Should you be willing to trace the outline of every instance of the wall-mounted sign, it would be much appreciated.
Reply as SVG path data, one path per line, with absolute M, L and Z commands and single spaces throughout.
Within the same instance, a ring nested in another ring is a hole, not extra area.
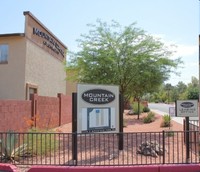
M 119 87 L 117 86 L 100 85 L 78 84 L 77 89 L 77 132 L 82 133 L 103 132 L 119 132 Z
M 198 100 L 177 100 L 176 103 L 176 116 L 179 117 L 198 117 Z
M 43 44 L 49 48 L 57 54 L 59 54 L 60 53 L 64 58 L 65 54 L 65 51 L 60 47 L 58 42 L 56 41 L 55 40 L 55 39 L 48 34 L 42 31 L 37 28 L 33 27 L 33 34 L 38 36 L 44 38 Z

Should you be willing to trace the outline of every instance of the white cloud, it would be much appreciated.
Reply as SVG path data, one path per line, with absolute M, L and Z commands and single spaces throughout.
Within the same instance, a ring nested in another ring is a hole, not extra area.
M 167 40 L 167 36 L 164 34 L 152 34 L 152 36 L 156 38 L 161 40 L 166 46 L 174 45 L 176 46 L 169 47 L 172 49 L 170 50 L 175 52 L 172 58 L 174 58 L 181 57 L 198 55 L 198 45 L 191 45 L 176 43 L 175 41 L 171 41 Z
M 182 57 L 189 56 L 198 55 L 198 46 L 196 45 L 190 45 L 176 44 L 177 46 L 175 51 L 177 52 L 173 55 L 175 56 Z
M 189 67 L 194 67 L 198 68 L 199 66 L 198 62 L 191 62 L 186 64 L 188 68 Z

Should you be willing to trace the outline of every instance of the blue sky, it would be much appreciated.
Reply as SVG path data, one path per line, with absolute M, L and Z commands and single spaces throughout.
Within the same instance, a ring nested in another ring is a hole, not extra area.
M 118 22 L 122 25 L 126 26 L 134 22 L 138 22 L 136 26 L 147 31 L 147 33 L 160 37 L 164 43 L 168 44 L 172 43 L 177 45 L 177 52 L 173 57 L 181 57 L 184 62 L 184 68 L 178 70 L 181 74 L 181 76 L 172 75 L 168 82 L 175 86 L 180 80 L 187 84 L 190 82 L 192 76 L 199 78 L 198 55 L 199 16 L 199 0 L 59 0 L 55 1 L 51 0 L 44 0 L 40 1 L 32 0 L 2 0 L 0 3 L 1 7 L 0 14 L 1 21 L 0 30 L 0 34 L 24 32 L 24 25 L 25 19 L 23 15 L 23 11 L 30 11 L 35 16 L 51 31 L 67 46 L 70 51 L 77 51 L 77 44 L 76 40 L 79 39 L 81 34 L 88 33 L 89 29 L 86 25 L 89 23 L 95 23 L 97 19 L 108 22 L 114 20 Z

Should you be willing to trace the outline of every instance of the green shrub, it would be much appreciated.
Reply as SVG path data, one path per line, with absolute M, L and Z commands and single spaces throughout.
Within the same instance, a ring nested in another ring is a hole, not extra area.
M 150 112 L 150 108 L 146 107 L 144 107 L 143 110 L 143 112 Z
M 9 162 L 15 162 L 20 158 L 18 157 L 23 157 L 28 155 L 27 145 L 25 144 L 19 144 L 19 134 L 9 130 L 5 135 L 5 137 L 1 137 L 0 142 L 0 162 L 6 163 Z
M 142 104 L 140 104 L 140 112 L 138 108 L 138 102 L 135 102 L 131 105 L 133 109 L 134 112 L 134 114 L 139 114 L 143 112 L 143 108 L 145 107 Z M 139 113 L 138 113 L 139 112 Z
M 147 115 L 143 120 L 144 123 L 150 123 L 154 121 L 155 119 L 155 114 L 154 113 L 150 111 Z
M 170 127 L 171 125 L 171 117 L 167 114 L 166 113 L 163 117 L 161 124 L 161 127 Z
M 34 155 L 41 155 L 45 154 L 46 155 L 51 152 L 56 151 L 58 148 L 59 143 L 58 139 L 56 139 L 54 134 L 53 134 L 48 131 L 43 131 L 36 129 L 34 129 L 29 132 L 30 133 L 25 134 L 25 141 L 31 150 Z
M 17 134 L 13 131 L 8 131 L 5 136 L 5 138 L 1 138 L 0 142 L 1 144 L 1 150 L 0 154 L 1 154 L 0 156 L 1 162 L 5 162 L 14 161 L 15 157 L 13 156 L 15 156 L 13 152 L 14 152 L 16 143 L 18 142 L 18 134 Z

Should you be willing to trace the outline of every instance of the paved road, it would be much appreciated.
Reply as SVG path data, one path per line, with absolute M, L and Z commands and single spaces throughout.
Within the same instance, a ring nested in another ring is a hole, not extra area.
M 155 103 L 149 103 L 148 105 L 151 110 L 152 111 L 153 111 L 161 115 L 163 115 L 168 114 L 169 116 L 169 108 L 171 107 L 175 107 L 175 105 L 173 104 Z M 172 117 L 172 121 L 173 120 L 181 124 L 183 124 L 183 119 L 185 118 L 179 117 Z
M 175 105 L 174 104 L 170 104 L 158 103 L 149 103 L 148 105 L 150 109 L 155 109 L 166 113 L 169 114 L 169 107 L 175 107 Z

